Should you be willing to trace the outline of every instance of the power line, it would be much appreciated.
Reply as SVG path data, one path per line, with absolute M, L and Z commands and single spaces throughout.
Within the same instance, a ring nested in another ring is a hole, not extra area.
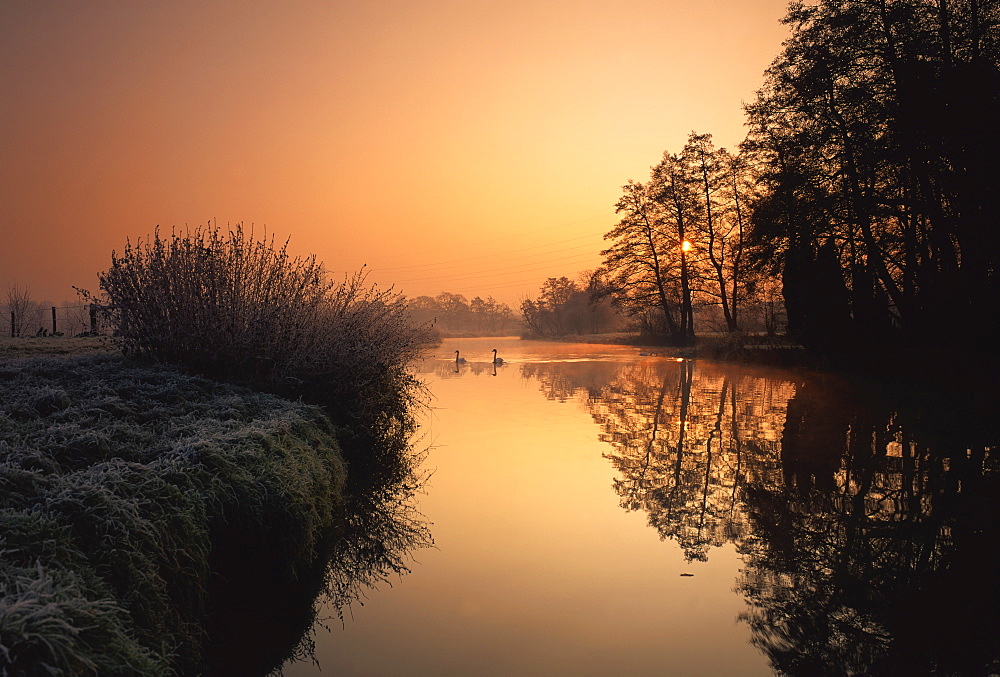
M 400 284 L 404 283 L 440 279 L 474 277 L 494 277 L 507 274 L 512 271 L 521 272 L 529 272 L 533 270 L 544 270 L 555 263 L 573 260 L 580 262 L 594 259 L 594 254 L 579 254 L 526 264 L 477 271 L 473 274 L 465 273 L 448 273 L 424 277 L 399 280 Z M 542 266 L 528 269 L 525 266 Z
M 490 244 L 493 245 L 497 242 L 514 238 L 521 238 L 562 228 L 583 223 L 591 222 L 599 219 L 614 220 L 615 216 L 612 214 L 601 215 L 575 221 L 563 223 L 522 233 L 514 233 L 509 235 L 496 237 L 491 237 Z M 452 245 L 454 246 L 443 248 L 436 248 L 432 250 L 426 250 L 426 253 L 439 253 L 443 251 L 448 251 L 465 248 L 468 245 Z M 387 255 L 382 259 L 393 259 L 405 256 L 407 257 L 420 256 L 420 252 L 408 252 L 404 253 Z
M 523 288 L 528 287 L 538 289 L 544 279 L 554 276 L 548 275 L 543 276 L 536 276 L 529 279 L 524 279 L 516 281 L 493 284 L 488 283 L 463 285 L 460 281 L 458 285 L 442 291 L 447 291 L 453 293 L 461 293 L 466 294 L 475 292 L 477 293 L 481 292 L 491 295 L 497 290 L 504 290 L 519 287 Z M 403 285 L 399 283 L 398 287 L 402 290 Z
M 442 261 L 397 266 L 379 267 L 377 263 L 368 265 L 372 273 L 402 292 L 408 287 L 416 286 L 424 288 L 437 282 L 452 293 L 477 294 L 492 294 L 499 290 L 538 288 L 554 266 L 562 267 L 598 260 L 600 250 L 604 249 L 604 238 L 607 228 L 595 233 L 585 234 L 550 242 L 498 252 L 494 246 L 497 241 L 525 237 L 525 234 L 515 234 L 490 240 L 491 253 Z M 460 272 L 463 264 L 474 265 L 487 259 L 495 260 L 499 258 L 515 264 L 471 272 Z M 483 279 L 535 272 L 547 273 L 526 279 L 493 283 Z M 600 216 L 532 231 L 526 235 L 530 236 L 570 225 L 602 219 L 612 220 L 613 216 Z M 425 274 L 418 277 L 392 280 L 387 279 L 392 272 L 403 274 Z M 580 249 L 592 250 L 566 256 L 550 256 Z M 589 240 L 580 244 L 553 250 L 557 245 Z M 420 255 L 416 253 L 385 256 L 386 259 Z M 468 245 L 457 245 L 444 250 L 464 249 Z M 442 249 L 435 249 L 433 253 L 440 253 Z
M 435 263 L 426 263 L 384 268 L 378 268 L 383 271 L 396 270 L 434 266 L 442 266 L 479 260 L 501 256 L 545 247 L 549 247 L 566 242 L 570 242 L 585 239 L 592 239 L 596 235 L 590 234 L 520 249 L 510 250 L 504 253 L 494 253 L 461 259 L 457 259 Z M 563 248 L 563 251 L 593 246 L 591 242 L 590 243 Z M 540 253 L 516 258 L 529 258 L 533 256 L 539 256 L 558 252 L 540 252 Z M 603 242 L 603 232 L 600 236 Z
M 445 290 L 442 290 L 452 293 L 486 295 L 492 296 L 496 290 L 503 290 L 517 287 L 526 288 L 536 288 L 540 287 L 540 281 L 538 277 L 534 279 L 502 284 L 490 285 L 461 286 Z

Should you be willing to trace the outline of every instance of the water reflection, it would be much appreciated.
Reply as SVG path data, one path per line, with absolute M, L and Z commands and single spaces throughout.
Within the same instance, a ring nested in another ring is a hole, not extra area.
M 752 605 L 745 619 L 754 631 L 754 643 L 768 653 L 775 667 L 788 674 L 863 673 L 987 675 L 1000 672 L 1000 617 L 998 613 L 998 477 L 997 445 L 971 430 L 949 427 L 946 413 L 909 412 L 840 384 L 815 382 L 801 383 L 789 405 L 782 437 L 780 482 L 748 484 L 742 492 L 752 527 L 740 545 L 748 564 L 738 585 Z
M 433 521 L 439 547 L 421 554 L 416 573 L 356 611 L 357 622 L 333 623 L 333 632 L 316 635 L 323 673 L 348 674 L 803 674 L 998 674 L 997 497 L 996 432 L 978 430 L 953 409 L 913 408 L 833 378 L 641 355 L 636 348 L 492 339 L 447 341 L 420 369 L 435 398 L 425 426 L 436 476 L 420 507 Z M 386 521 L 389 538 L 358 539 L 339 560 L 346 579 L 332 589 L 364 593 L 368 586 L 349 572 L 370 570 L 384 578 L 407 562 L 406 549 L 430 539 L 410 501 L 380 511 L 377 491 L 364 513 Z M 408 488 L 407 473 L 387 472 L 384 485 Z M 291 675 L 318 674 L 307 662 L 285 669 Z M 493 347 L 510 360 L 494 367 Z M 388 567 L 365 565 L 369 553 Z M 455 364 L 456 347 L 468 362 Z
M 460 377 L 464 375 L 474 376 L 487 375 L 495 376 L 504 369 L 510 369 L 513 365 L 508 363 L 498 364 L 491 362 L 456 362 L 458 361 L 446 362 L 436 361 L 430 367 L 430 373 L 433 373 L 437 378 L 448 379 Z
M 625 510 L 644 512 L 661 537 L 678 542 L 689 560 L 707 560 L 713 547 L 734 543 L 745 563 L 736 586 L 750 606 L 742 618 L 752 630 L 752 643 L 766 653 L 774 669 L 783 674 L 1000 674 L 1000 556 L 998 527 L 1000 479 L 995 436 L 948 424 L 951 416 L 938 409 L 910 410 L 832 377 L 791 375 L 689 361 L 646 360 L 623 363 L 544 362 L 520 365 L 521 377 L 539 382 L 547 399 L 583 401 L 610 450 L 606 454 L 618 473 L 613 485 Z
M 363 602 L 369 590 L 409 572 L 408 563 L 414 551 L 434 545 L 427 522 L 415 507 L 415 498 L 427 479 L 421 467 L 423 454 L 414 442 L 414 423 L 397 418 L 367 431 L 341 430 L 340 441 L 349 469 L 345 510 L 341 529 L 328 535 L 309 572 L 293 581 L 277 579 L 272 571 L 261 570 L 246 560 L 223 569 L 234 573 L 228 579 L 218 581 L 211 595 L 216 612 L 211 615 L 207 661 L 210 675 L 281 675 L 283 667 L 295 662 L 312 661 L 321 669 L 315 658 L 316 634 L 327 631 L 331 622 L 339 624 L 354 603 Z M 340 619 L 321 617 L 332 610 Z

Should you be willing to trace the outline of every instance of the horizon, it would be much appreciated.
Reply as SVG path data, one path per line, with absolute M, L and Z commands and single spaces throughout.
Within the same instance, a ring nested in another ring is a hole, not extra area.
M 315 255 L 335 276 L 367 267 L 370 281 L 412 297 L 446 292 L 493 298 L 513 306 L 536 293 L 547 277 L 576 277 L 599 264 L 604 235 L 618 222 L 613 207 L 628 179 L 643 180 L 665 151 L 678 151 L 691 131 L 713 134 L 716 145 L 733 148 L 743 139 L 743 102 L 750 101 L 789 30 L 780 24 L 787 2 L 640 3 L 627 9 L 609 2 L 554 2 L 509 4 L 433 2 L 416 5 L 399 1 L 346 7 L 306 1 L 278 8 L 262 1 L 130 6 L 62 3 L 0 5 L 0 35 L 5 53 L 0 118 L 6 131 L 0 169 L 6 195 L 0 206 L 5 238 L 0 255 L 0 285 L 28 285 L 34 300 L 59 305 L 75 299 L 72 285 L 97 292 L 97 273 L 108 268 L 112 251 L 160 230 L 242 222 L 289 242 L 292 255 Z

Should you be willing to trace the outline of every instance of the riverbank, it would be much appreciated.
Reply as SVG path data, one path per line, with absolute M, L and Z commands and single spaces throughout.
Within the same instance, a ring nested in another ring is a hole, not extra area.
M 786 337 L 721 333 L 699 335 L 694 346 L 678 347 L 657 344 L 633 331 L 601 334 L 579 335 L 540 339 L 573 343 L 634 346 L 640 354 L 680 358 L 697 358 L 751 365 L 783 367 L 839 374 L 856 381 L 867 383 L 868 387 L 893 392 L 900 396 L 918 399 L 938 399 L 944 392 L 963 410 L 974 416 L 986 415 L 995 408 L 997 399 L 995 384 L 1000 377 L 1000 359 L 995 355 L 971 351 L 960 354 L 899 349 L 889 354 L 874 352 L 870 354 L 831 356 L 818 356 L 807 353 L 802 346 Z
M 345 466 L 332 425 L 320 409 L 160 367 L 134 365 L 118 355 L 101 353 L 101 339 L 8 339 L 0 349 L 0 547 L 0 666 L 6 674 L 35 674 L 46 665 L 52 674 L 150 675 L 199 674 L 205 669 L 205 643 L 210 611 L 209 591 L 225 573 L 219 563 L 247 564 L 245 556 L 252 550 L 252 566 L 277 583 L 297 580 L 313 565 L 322 543 L 338 526 L 344 502 Z M 48 350 L 62 355 L 20 358 Z
M 688 358 L 700 358 L 749 364 L 792 367 L 801 366 L 809 367 L 817 365 L 805 352 L 801 346 L 785 337 L 771 337 L 756 335 L 716 333 L 699 335 L 694 345 L 681 347 L 664 345 L 636 332 L 617 332 L 597 334 L 571 335 L 538 339 L 575 343 L 585 343 L 603 345 L 630 345 L 649 355 Z M 529 337 L 521 337 L 527 340 L 535 340 Z

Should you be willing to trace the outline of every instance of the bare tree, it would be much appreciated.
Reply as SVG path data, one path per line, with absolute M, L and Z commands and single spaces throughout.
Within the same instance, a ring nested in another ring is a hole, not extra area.
M 11 337 L 20 336 L 28 329 L 28 321 L 38 315 L 38 304 L 32 300 L 28 284 L 19 285 L 15 282 L 9 286 L 6 293 L 4 306 L 10 318 Z
M 649 185 L 630 180 L 623 188 L 623 195 L 616 205 L 616 211 L 623 216 L 617 226 L 605 235 L 605 239 L 612 241 L 611 247 L 601 252 L 604 259 L 602 277 L 612 289 L 617 302 L 626 312 L 636 317 L 645 317 L 650 328 L 659 328 L 656 332 L 668 336 L 675 342 L 684 342 L 680 328 L 681 300 L 678 263 L 675 254 L 678 250 L 676 239 L 665 231 L 663 208 L 653 197 Z
M 664 208 L 663 232 L 668 235 L 671 253 L 679 258 L 679 278 L 681 295 L 679 308 L 680 314 L 678 333 L 680 344 L 691 344 L 694 339 L 693 293 L 692 280 L 699 266 L 699 260 L 692 260 L 695 256 L 693 245 L 689 238 L 694 237 L 696 224 L 703 219 L 704 206 L 700 201 L 698 180 L 691 170 L 686 158 L 681 155 L 665 152 L 662 161 L 652 169 L 651 181 L 656 199 Z

